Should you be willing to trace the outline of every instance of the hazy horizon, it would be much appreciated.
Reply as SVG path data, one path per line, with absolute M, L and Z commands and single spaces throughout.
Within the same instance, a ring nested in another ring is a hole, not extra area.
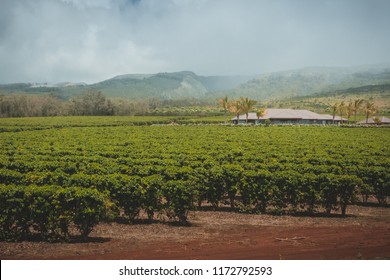
M 201 76 L 251 75 L 311 67 L 347 67 L 390 63 L 390 38 L 388 30 L 390 26 L 390 0 L 336 0 L 314 1 L 307 0 L 295 1 L 281 0 L 277 1 L 189 0 L 38 0 L 2 0 L 0 4 L 0 83 L 31 82 L 43 83 L 80 82 L 93 83 L 124 74 L 147 74 L 163 72 L 192 71 Z

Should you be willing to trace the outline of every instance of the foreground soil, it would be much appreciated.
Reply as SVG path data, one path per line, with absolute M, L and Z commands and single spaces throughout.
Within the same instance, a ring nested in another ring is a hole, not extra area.
M 195 212 L 190 215 L 191 226 L 176 226 L 168 223 L 138 224 L 133 225 L 116 223 L 108 224 L 102 224 L 96 227 L 87 242 L 82 242 L 76 239 L 69 243 L 25 242 L 16 243 L 0 242 L 0 259 L 135 259 L 140 260 L 163 259 L 272 259 L 390 259 L 390 208 L 350 206 L 347 218 L 334 217 L 320 217 L 253 215 L 227 212 Z

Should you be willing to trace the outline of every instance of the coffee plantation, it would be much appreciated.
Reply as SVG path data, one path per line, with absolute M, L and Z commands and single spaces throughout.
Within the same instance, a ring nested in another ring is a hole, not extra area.
M 161 122 L 156 119 L 159 125 L 134 125 L 129 117 L 47 118 L 42 123 L 32 119 L 2 119 L 0 138 L 0 238 L 4 240 L 22 240 L 36 233 L 44 240 L 68 240 L 70 227 L 76 228 L 84 239 L 99 222 L 121 216 L 131 222 L 142 216 L 149 220 L 162 219 L 188 223 L 188 212 L 206 205 L 210 209 L 229 208 L 235 211 L 254 213 L 288 214 L 300 212 L 347 215 L 347 206 L 359 200 L 365 201 L 369 198 L 375 198 L 380 205 L 386 204 L 390 191 L 390 129 L 328 126 L 272 126 L 188 125 L 168 125 L 172 121 Z

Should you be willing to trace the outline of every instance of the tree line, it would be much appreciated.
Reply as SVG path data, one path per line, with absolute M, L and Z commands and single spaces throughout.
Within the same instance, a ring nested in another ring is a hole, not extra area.
M 158 108 L 182 107 L 195 106 L 205 106 L 213 103 L 209 100 L 200 100 L 189 98 L 185 98 L 178 100 L 163 100 L 156 98 L 133 100 L 117 98 L 107 98 L 102 92 L 94 90 L 89 90 L 81 95 L 75 96 L 69 99 L 64 99 L 54 94 L 40 95 L 42 94 L 20 94 L 2 95 L 0 92 L 0 117 L 36 117 L 59 116 L 110 116 L 114 115 L 121 116 L 145 115 L 152 114 Z
M 256 100 L 250 99 L 246 97 L 241 97 L 238 99 L 233 99 L 229 100 L 228 96 L 226 96 L 222 98 L 217 101 L 225 113 L 225 115 L 230 112 L 230 113 L 234 113 L 239 120 L 239 114 L 245 114 L 246 116 L 246 122 L 248 122 L 249 111 L 250 112 L 254 110 L 255 110 L 254 106 L 258 103 Z M 256 108 L 256 113 L 258 119 L 260 119 L 265 113 L 266 109 L 264 108 Z
M 378 111 L 373 101 L 374 100 L 356 99 L 355 100 L 351 100 L 347 103 L 344 101 L 334 103 L 329 105 L 329 109 L 332 115 L 333 123 L 335 122 L 336 115 L 339 114 L 341 119 L 341 123 L 345 122 L 344 121 L 343 117 L 346 117 L 349 124 L 350 119 L 353 115 L 353 122 L 356 123 L 357 122 L 356 118 L 358 113 L 364 114 L 366 122 L 367 123 L 370 116 L 375 115 Z M 244 114 L 246 115 L 246 122 L 248 122 L 248 118 L 249 112 L 255 111 L 258 119 L 259 120 L 265 113 L 267 108 L 256 108 L 255 105 L 258 104 L 258 101 L 245 97 L 241 97 L 238 99 L 230 99 L 226 96 L 218 100 L 218 103 L 225 114 L 230 113 L 234 113 L 239 120 L 239 115 Z
M 0 95 L 0 117 L 35 117 L 58 116 L 99 116 L 122 115 L 133 115 L 142 114 L 149 111 L 155 106 L 156 100 L 136 100 L 114 99 L 109 99 L 104 96 L 102 92 L 98 91 L 90 90 L 79 96 L 72 97 L 67 101 L 53 94 L 45 95 L 28 95 L 22 94 Z
M 377 113 L 377 108 L 372 100 L 356 99 L 355 100 L 351 100 L 347 103 L 343 101 L 336 103 L 331 104 L 329 108 L 332 113 L 333 121 L 334 122 L 336 114 L 340 114 L 341 119 L 341 123 L 343 123 L 343 116 L 345 116 L 350 123 L 350 119 L 353 115 L 354 120 L 352 121 L 355 123 L 357 122 L 356 118 L 358 113 L 364 113 L 366 123 L 368 123 L 369 117 Z

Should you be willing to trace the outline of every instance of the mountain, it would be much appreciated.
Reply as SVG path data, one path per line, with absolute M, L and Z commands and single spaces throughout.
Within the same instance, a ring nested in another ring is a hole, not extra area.
M 141 99 L 156 98 L 168 100 L 186 98 L 214 100 L 225 95 L 234 98 L 242 96 L 262 101 L 300 96 L 306 96 L 367 86 L 390 84 L 390 64 L 363 66 L 347 68 L 314 67 L 295 70 L 268 73 L 255 76 L 200 76 L 190 71 L 150 74 L 129 74 L 117 76 L 110 79 L 89 85 L 81 83 L 37 84 L 20 83 L 16 84 L 0 85 L 0 94 L 20 93 L 29 94 L 46 94 L 50 93 L 65 99 L 81 94 L 89 90 L 101 91 L 106 96 L 112 98 Z
M 253 76 L 199 76 L 192 72 L 188 71 L 181 72 L 149 74 L 129 74 L 116 76 L 110 79 L 89 85 L 82 83 L 74 84 L 70 83 L 46 84 L 33 84 L 25 83 L 0 85 L 0 93 L 3 92 L 7 94 L 12 93 L 42 94 L 53 93 L 63 98 L 67 99 L 75 95 L 81 94 L 86 91 L 91 90 L 101 91 L 105 96 L 113 98 L 140 99 L 150 98 L 171 99 L 192 98 L 199 99 L 208 98 L 211 92 L 230 90 L 247 81 L 255 77 Z
M 192 72 L 188 71 L 181 72 L 167 73 L 149 74 L 145 75 L 139 74 L 134 74 L 122 75 L 91 85 L 90 88 L 101 91 L 107 96 L 129 98 L 153 98 L 153 97 L 165 99 L 192 98 L 202 99 L 207 97 L 207 93 L 218 91 L 232 89 L 254 77 L 250 76 L 199 76 Z
M 330 92 L 338 90 L 345 90 L 349 88 L 354 88 L 371 85 L 380 85 L 390 83 L 390 65 L 378 65 L 376 66 L 363 66 L 351 68 L 331 68 L 315 67 L 296 70 L 278 72 L 265 74 L 260 75 L 253 79 L 239 86 L 233 90 L 226 91 L 221 95 L 227 95 L 232 97 L 245 96 L 251 98 L 260 100 L 278 98 L 282 98 L 298 96 L 304 96 L 326 92 Z
M 331 108 L 334 104 L 344 102 L 346 105 L 359 99 L 367 100 L 371 100 L 374 104 L 379 115 L 390 115 L 390 83 L 388 84 L 374 85 L 370 85 L 342 90 L 338 90 L 303 96 L 297 96 L 288 98 L 268 100 L 262 102 L 262 106 L 270 108 L 281 108 L 304 109 L 312 110 L 318 113 L 331 113 Z
M 143 98 L 152 98 L 154 97 L 166 99 L 175 99 L 184 97 L 203 98 L 208 90 L 197 78 L 196 74 L 186 71 L 181 72 L 169 73 L 161 73 L 149 75 L 122 75 L 91 85 L 90 88 L 101 91 L 107 96 L 138 99 Z

